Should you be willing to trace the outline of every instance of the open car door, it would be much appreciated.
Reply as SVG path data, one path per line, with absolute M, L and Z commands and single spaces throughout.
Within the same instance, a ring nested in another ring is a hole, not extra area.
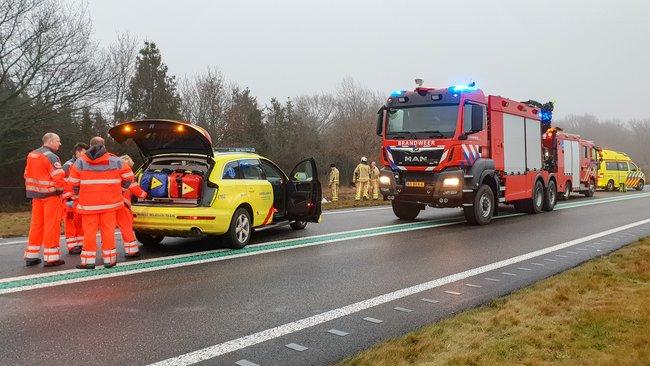
M 312 157 L 297 164 L 289 176 L 289 181 L 286 185 L 286 204 L 288 215 L 292 220 L 312 222 L 319 222 L 321 214 L 321 206 L 322 194 L 321 185 L 318 179 L 318 175 L 315 161 Z

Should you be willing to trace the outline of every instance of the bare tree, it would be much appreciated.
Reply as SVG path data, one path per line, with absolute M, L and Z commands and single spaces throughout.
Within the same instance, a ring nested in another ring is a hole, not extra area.
M 112 104 L 112 115 L 115 120 L 124 119 L 126 99 L 129 89 L 129 83 L 135 72 L 136 63 L 136 59 L 138 52 L 138 40 L 130 35 L 127 31 L 118 35 L 116 42 L 110 46 L 109 51 L 111 74 L 112 76 L 111 81 L 108 85 Z
M 53 0 L 3 0 L 0 4 L 0 128 L 0 140 L 7 141 L 62 111 L 78 108 L 82 105 L 93 105 L 103 98 L 102 92 L 108 80 L 106 71 L 107 59 L 99 50 L 97 46 L 90 38 L 92 26 L 85 7 L 79 8 L 67 8 Z
M 181 82 L 180 91 L 182 100 L 181 107 L 182 117 L 207 129 L 212 137 L 215 144 L 220 144 L 224 139 L 224 135 L 226 128 L 226 112 L 231 104 L 231 94 L 232 86 L 228 86 L 222 74 L 217 70 L 209 68 L 206 72 L 201 74 L 195 75 L 192 79 L 186 78 Z

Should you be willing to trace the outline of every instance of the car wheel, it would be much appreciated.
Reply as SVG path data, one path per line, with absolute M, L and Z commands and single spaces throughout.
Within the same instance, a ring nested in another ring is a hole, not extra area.
M 555 181 L 551 180 L 550 180 L 548 184 L 548 186 L 545 192 L 545 196 L 543 208 L 544 211 L 552 211 L 554 208 L 557 202 L 557 187 Z
M 638 185 L 634 188 L 638 191 L 642 191 L 644 188 L 644 182 L 645 181 L 641 180 L 636 184 Z
M 307 226 L 307 222 L 305 221 L 294 221 L 290 223 L 290 227 L 294 230 L 303 230 Z
M 242 249 L 249 243 L 252 232 L 251 218 L 249 212 L 244 208 L 238 208 L 233 215 L 231 221 L 228 233 L 226 234 L 227 244 L 232 249 Z
M 146 246 L 152 246 L 159 245 L 165 237 L 162 235 L 156 235 L 138 232 L 135 232 L 136 239 L 141 243 Z
M 608 191 L 613 191 L 614 189 L 614 182 L 613 180 L 609 180 L 606 185 L 605 190 Z

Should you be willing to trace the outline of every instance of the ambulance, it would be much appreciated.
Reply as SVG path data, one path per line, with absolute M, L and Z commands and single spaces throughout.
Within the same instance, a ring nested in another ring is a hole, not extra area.
M 624 184 L 626 188 L 633 188 L 639 191 L 643 190 L 645 182 L 645 175 L 641 170 L 631 159 L 626 153 L 603 149 L 599 153 L 600 167 L 599 165 L 597 187 L 608 191 L 612 191 L 619 188 Z
M 171 120 L 154 119 L 125 122 L 110 128 L 109 133 L 119 144 L 131 139 L 140 150 L 144 163 L 136 172 L 140 186 L 149 193 L 146 199 L 135 198 L 132 207 L 134 218 L 134 230 L 138 241 L 146 245 L 158 245 L 166 236 L 223 238 L 232 249 L 241 249 L 249 243 L 254 230 L 287 224 L 294 230 L 304 229 L 308 222 L 320 222 L 322 193 L 314 158 L 305 159 L 296 165 L 292 172 L 288 175 L 269 159 L 257 154 L 251 149 L 214 149 L 210 135 L 203 128 L 189 123 Z

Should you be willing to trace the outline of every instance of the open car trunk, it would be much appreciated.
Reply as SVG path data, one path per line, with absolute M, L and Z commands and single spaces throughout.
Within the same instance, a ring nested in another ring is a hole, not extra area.
M 154 156 L 147 160 L 138 173 L 138 182 L 142 188 L 149 193 L 147 199 L 139 199 L 133 204 L 151 206 L 156 205 L 193 207 L 198 206 L 209 206 L 216 189 L 207 180 L 213 165 L 212 158 L 195 154 L 164 154 Z

